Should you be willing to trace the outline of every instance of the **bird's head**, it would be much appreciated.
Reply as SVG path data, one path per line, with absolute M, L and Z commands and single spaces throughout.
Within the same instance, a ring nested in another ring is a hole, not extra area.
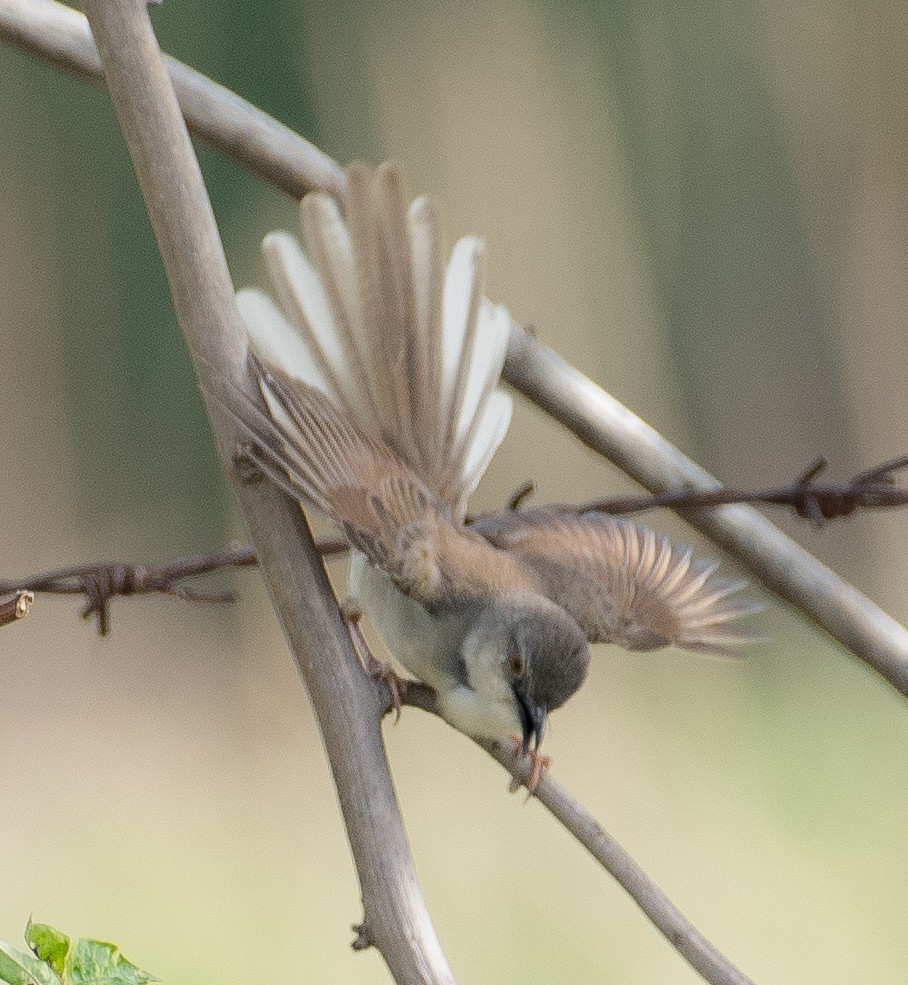
M 471 692 L 471 722 L 453 723 L 474 735 L 498 739 L 517 733 L 521 738 L 523 751 L 538 747 L 542 739 L 548 713 L 563 704 L 583 683 L 589 666 L 589 650 L 586 636 L 575 621 L 562 609 L 543 597 L 527 592 L 510 592 L 491 597 L 479 606 L 472 626 L 464 640 L 462 655 L 465 683 Z

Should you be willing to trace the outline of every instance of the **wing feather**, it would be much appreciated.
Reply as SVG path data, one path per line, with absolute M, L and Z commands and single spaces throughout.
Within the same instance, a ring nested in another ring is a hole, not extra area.
M 731 597 L 747 583 L 714 578 L 717 563 L 695 560 L 689 547 L 675 547 L 670 540 L 646 527 L 604 514 L 575 515 L 545 510 L 512 511 L 476 521 L 472 529 L 533 572 L 545 594 L 574 617 L 592 642 L 613 642 L 632 650 L 649 650 L 669 645 L 700 652 L 731 655 L 735 646 L 764 637 L 736 621 L 762 608 L 758 603 Z
M 256 356 L 250 354 L 250 363 L 269 408 L 270 415 L 250 405 L 243 413 L 230 410 L 254 440 L 249 456 L 291 496 L 315 507 L 343 530 L 350 543 L 392 579 L 399 589 L 429 609 L 486 597 L 503 582 L 520 586 L 520 571 L 514 567 L 506 578 L 509 559 L 500 562 L 498 553 L 483 539 L 453 522 L 450 510 L 393 451 L 343 416 L 322 392 L 263 364 Z M 486 562 L 472 566 L 481 554 Z

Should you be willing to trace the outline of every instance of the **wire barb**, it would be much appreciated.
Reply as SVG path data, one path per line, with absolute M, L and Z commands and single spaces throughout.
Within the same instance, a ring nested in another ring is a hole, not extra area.
M 184 557 L 158 566 L 113 562 L 90 563 L 43 573 L 15 582 L 0 582 L 0 594 L 18 590 L 34 599 L 34 592 L 46 592 L 52 594 L 83 594 L 87 600 L 80 613 L 85 620 L 96 616 L 99 635 L 109 635 L 111 627 L 110 605 L 114 597 L 141 594 L 161 594 L 196 603 L 218 604 L 233 601 L 236 596 L 230 591 L 207 591 L 179 583 L 187 578 L 208 574 L 226 567 L 250 566 L 258 563 L 251 548 L 230 544 L 208 555 Z
M 668 507 L 678 510 L 696 509 L 743 503 L 788 506 L 794 513 L 818 527 L 832 520 L 847 517 L 860 510 L 893 508 L 908 505 L 908 490 L 897 485 L 897 473 L 908 467 L 908 455 L 882 463 L 859 473 L 846 483 L 822 485 L 814 481 L 827 467 L 827 460 L 821 457 L 811 464 L 792 485 L 766 490 L 739 490 L 722 487 L 711 490 L 676 490 L 659 494 L 591 501 L 579 506 L 560 505 L 559 510 L 581 514 L 599 512 L 615 515 L 634 513 L 650 509 Z
M 48 572 L 17 581 L 0 581 L 0 595 L 17 594 L 15 598 L 0 603 L 0 626 L 26 615 L 36 592 L 86 595 L 81 618 L 97 617 L 99 635 L 109 635 L 111 627 L 110 605 L 114 597 L 143 594 L 161 594 L 193 603 L 222 604 L 236 599 L 231 591 L 207 591 L 180 583 L 187 578 L 208 574 L 226 567 L 255 566 L 258 560 L 251 548 L 227 545 L 210 554 L 186 557 L 155 566 L 117 562 L 91 563 Z M 792 485 L 768 490 L 736 490 L 723 487 L 709 491 L 680 490 L 654 495 L 592 501 L 578 506 L 562 504 L 555 508 L 567 513 L 583 514 L 597 512 L 618 515 L 665 507 L 679 510 L 709 508 L 734 503 L 758 503 L 785 506 L 817 527 L 865 509 L 884 509 L 908 505 L 908 489 L 898 486 L 898 473 L 908 468 L 908 456 L 902 456 L 862 471 L 845 484 L 820 485 L 815 480 L 827 467 L 826 458 L 817 458 Z M 238 449 L 237 466 L 248 469 L 250 479 L 276 473 L 262 446 L 249 444 Z M 520 510 L 526 498 L 535 491 L 535 483 L 527 480 L 511 494 L 505 508 L 510 511 Z M 316 544 L 325 558 L 345 553 L 350 545 L 342 538 L 324 538 Z M 473 523 L 482 516 L 467 519 Z
M 27 616 L 34 602 L 34 592 L 26 590 L 17 590 L 12 598 L 0 601 L 0 626 L 8 625 Z

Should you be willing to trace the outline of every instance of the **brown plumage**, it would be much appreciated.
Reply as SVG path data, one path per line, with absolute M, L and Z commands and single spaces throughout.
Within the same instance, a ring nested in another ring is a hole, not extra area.
M 313 504 L 345 531 L 350 543 L 390 577 L 401 591 L 430 609 L 477 600 L 511 586 L 546 596 L 575 620 L 591 642 L 616 643 L 630 650 L 651 650 L 670 645 L 704 653 L 732 655 L 734 646 L 761 637 L 736 620 L 759 609 L 759 605 L 733 596 L 747 583 L 713 578 L 717 563 L 694 560 L 691 548 L 678 546 L 645 526 L 601 513 L 577 515 L 547 509 L 513 510 L 480 519 L 468 528 L 453 520 L 450 506 L 442 502 L 392 450 L 342 417 L 322 393 L 253 360 L 253 365 L 276 413 L 292 423 L 277 445 L 305 451 L 306 471 L 291 467 L 286 473 L 300 498 Z
M 649 650 L 670 645 L 704 653 L 732 655 L 734 646 L 763 637 L 735 620 L 761 609 L 761 605 L 733 596 L 747 583 L 713 578 L 717 563 L 694 560 L 691 548 L 674 546 L 668 538 L 642 525 L 601 513 L 577 515 L 540 509 L 507 512 L 479 520 L 473 529 L 535 574 L 542 592 L 572 615 L 592 642 L 616 643 L 630 650 Z
M 725 653 L 757 636 L 738 619 L 759 607 L 734 597 L 743 583 L 714 579 L 715 565 L 693 560 L 692 552 L 642 526 L 601 514 L 571 515 L 551 510 L 515 510 L 464 525 L 466 501 L 508 427 L 512 400 L 497 388 L 510 330 L 508 314 L 481 297 L 486 254 L 480 241 L 468 237 L 457 244 L 445 268 L 437 208 L 423 198 L 407 209 L 400 170 L 387 164 L 374 173 L 359 164 L 350 168 L 345 215 L 325 196 L 309 195 L 301 207 L 312 262 L 287 233 L 268 236 L 264 247 L 281 308 L 257 291 L 239 295 L 255 355 L 251 360 L 271 415 L 251 413 L 247 421 L 261 466 L 293 496 L 321 511 L 344 531 L 354 549 L 350 587 L 373 617 L 391 649 L 412 672 L 438 690 L 441 712 L 460 729 L 494 739 L 512 732 L 540 739 L 547 711 L 563 702 L 582 683 L 588 663 L 587 642 L 613 642 L 638 651 L 673 645 L 700 652 Z

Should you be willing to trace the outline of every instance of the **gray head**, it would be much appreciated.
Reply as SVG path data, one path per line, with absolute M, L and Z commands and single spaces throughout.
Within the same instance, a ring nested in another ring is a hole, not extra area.
M 519 730 L 524 751 L 528 751 L 532 739 L 536 748 L 542 740 L 548 712 L 562 705 L 583 683 L 589 666 L 589 650 L 586 636 L 575 621 L 562 609 L 547 599 L 532 593 L 515 591 L 491 598 L 479 608 L 475 623 L 464 642 L 463 657 L 467 680 L 479 703 L 489 708 L 489 719 L 501 720 L 505 716 Z M 489 727 L 487 737 L 500 738 Z

